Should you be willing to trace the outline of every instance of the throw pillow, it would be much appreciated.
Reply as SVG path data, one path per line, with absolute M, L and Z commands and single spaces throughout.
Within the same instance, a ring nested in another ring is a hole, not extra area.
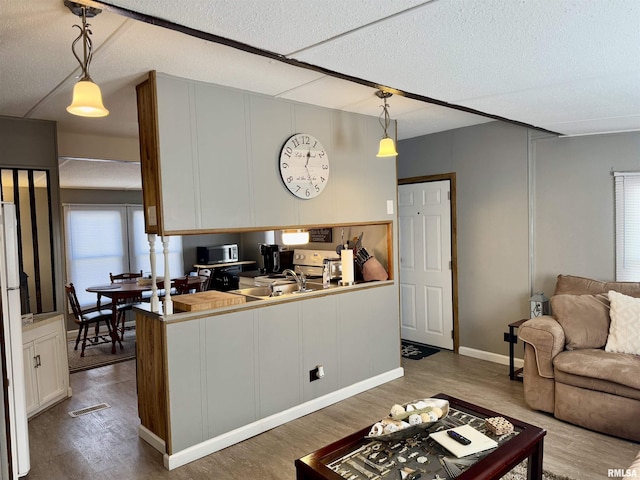
M 605 348 L 607 352 L 625 353 L 629 354 L 640 355 L 640 298 L 636 298 L 625 295 L 615 291 L 611 290 L 608 294 L 611 306 L 611 322 L 609 336 Z
M 609 301 L 607 295 L 603 294 L 593 295 L 554 295 L 551 299 L 551 304 L 553 315 L 562 327 L 565 333 L 565 348 L 569 350 L 593 348 L 602 348 L 606 344 L 609 331 L 610 318 L 609 313 Z

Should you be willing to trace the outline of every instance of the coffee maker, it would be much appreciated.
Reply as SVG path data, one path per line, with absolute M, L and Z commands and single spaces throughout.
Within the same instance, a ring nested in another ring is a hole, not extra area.
M 259 244 L 260 255 L 262 256 L 262 265 L 261 269 L 260 269 L 262 273 L 279 273 L 281 270 L 279 250 L 279 245 L 275 244 Z

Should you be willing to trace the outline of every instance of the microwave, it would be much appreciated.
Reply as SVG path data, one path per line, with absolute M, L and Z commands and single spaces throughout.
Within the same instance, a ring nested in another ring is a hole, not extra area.
M 205 265 L 234 262 L 238 261 L 238 249 L 237 244 L 225 244 L 223 245 L 207 246 L 197 247 L 197 252 L 196 250 L 198 264 Z

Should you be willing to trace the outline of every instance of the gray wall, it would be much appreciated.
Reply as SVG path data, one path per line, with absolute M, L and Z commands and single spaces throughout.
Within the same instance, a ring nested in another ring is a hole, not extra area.
M 579 275 L 602 280 L 615 280 L 615 268 L 614 187 L 611 171 L 640 170 L 640 132 L 565 138 L 550 138 L 535 140 L 532 144 L 535 178 L 535 230 L 534 234 L 535 260 L 535 288 L 552 294 L 556 276 L 560 273 Z
M 640 170 L 640 132 L 567 138 L 545 137 L 521 127 L 499 122 L 485 124 L 399 141 L 398 178 L 455 172 L 457 177 L 457 216 L 460 346 L 503 355 L 508 354 L 508 346 L 502 339 L 508 323 L 528 316 L 528 299 L 532 291 L 542 291 L 551 297 L 557 274 L 571 274 L 606 280 L 614 280 L 613 182 L 610 170 Z M 530 204 L 533 221 L 529 227 Z M 529 238 L 532 246 L 530 260 Z
M 56 122 L 0 116 L 0 166 L 11 168 L 49 170 L 51 186 L 51 208 L 53 243 L 55 292 L 57 311 L 63 311 L 65 303 L 62 271 L 63 257 L 62 257 L 60 201 L 56 137 Z M 49 286 L 42 284 L 42 290 L 47 290 Z M 35 289 L 30 290 L 30 295 L 34 295 Z
M 457 217 L 459 316 L 460 346 L 486 351 L 507 353 L 502 344 L 502 332 L 510 322 L 523 317 L 527 312 L 528 304 L 527 181 L 527 130 L 503 123 L 491 122 L 480 126 L 458 129 L 398 142 L 398 178 L 455 172 L 457 184 Z

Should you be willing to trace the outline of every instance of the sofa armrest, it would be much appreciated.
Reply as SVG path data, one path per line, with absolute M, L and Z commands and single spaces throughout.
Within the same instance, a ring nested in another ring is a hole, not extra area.
M 564 350 L 565 344 L 565 336 L 564 331 L 559 323 L 552 316 L 542 316 L 528 320 L 520 326 L 518 333 L 518 337 L 532 346 L 536 354 L 536 362 L 539 375 L 546 378 L 554 378 L 553 363 L 553 359 L 556 355 Z

